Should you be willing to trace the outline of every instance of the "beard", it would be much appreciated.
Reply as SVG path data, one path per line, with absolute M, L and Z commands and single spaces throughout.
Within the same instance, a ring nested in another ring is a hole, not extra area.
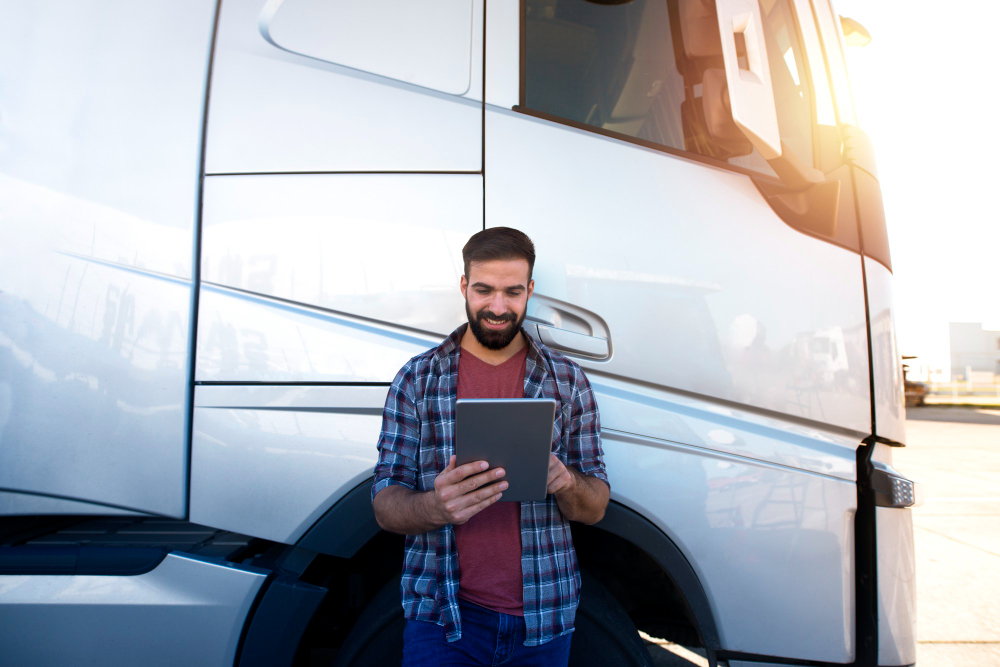
M 466 300 L 466 311 L 470 328 L 477 341 L 486 348 L 495 351 L 504 349 L 511 343 L 518 334 L 526 315 L 526 311 L 518 317 L 511 313 L 506 313 L 501 316 L 484 309 L 473 315 Z M 483 321 L 486 318 L 497 321 L 505 321 L 509 324 L 503 329 L 497 330 L 488 328 Z

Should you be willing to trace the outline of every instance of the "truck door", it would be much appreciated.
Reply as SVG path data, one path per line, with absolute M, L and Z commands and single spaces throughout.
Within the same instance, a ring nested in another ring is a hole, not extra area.
M 535 291 L 528 313 L 539 338 L 582 363 L 598 393 L 614 498 L 641 507 L 688 555 L 713 600 L 725 647 L 766 655 L 844 662 L 854 658 L 850 518 L 855 507 L 854 448 L 871 429 L 863 283 L 855 229 L 836 220 L 846 189 L 827 199 L 823 224 L 791 215 L 784 184 L 733 123 L 728 111 L 718 21 L 712 3 L 642 0 L 610 7 L 577 0 L 526 0 L 519 9 L 488 6 L 485 150 L 486 225 L 521 228 L 536 242 Z M 761 48 L 766 49 L 782 144 L 805 164 L 837 178 L 831 138 L 837 130 L 823 66 L 804 51 L 799 2 L 760 2 L 763 47 L 748 32 L 732 38 L 746 76 L 760 75 Z M 749 616 L 733 597 L 750 596 L 757 611 Z M 733 500 L 734 488 L 746 488 L 746 502 Z M 825 584 L 816 589 L 816 569 L 823 571 Z M 782 589 L 780 597 L 762 593 L 771 586 Z

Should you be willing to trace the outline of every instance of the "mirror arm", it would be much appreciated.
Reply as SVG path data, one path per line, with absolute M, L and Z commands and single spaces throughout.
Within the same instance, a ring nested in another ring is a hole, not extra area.
M 770 183 L 758 178 L 753 179 L 774 211 L 786 222 L 799 229 L 829 237 L 836 236 L 841 184 L 839 180 L 827 180 L 821 170 L 805 165 L 782 140 L 780 156 L 767 161 L 783 182 L 780 186 Z
M 824 174 L 818 169 L 808 166 L 798 158 L 785 142 L 781 140 L 781 156 L 768 160 L 769 164 L 785 185 L 792 191 L 803 191 L 826 180 Z

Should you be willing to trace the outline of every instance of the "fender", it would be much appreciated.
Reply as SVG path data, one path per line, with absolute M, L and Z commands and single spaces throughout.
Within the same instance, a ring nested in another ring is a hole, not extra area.
M 371 487 L 374 481 L 371 477 L 348 492 L 331 506 L 305 533 L 294 546 L 342 558 L 352 558 L 369 541 L 383 529 L 376 522 L 371 500 Z
M 717 626 L 705 590 L 689 562 L 673 541 L 651 522 L 622 504 L 611 501 L 603 518 L 595 527 L 618 536 L 640 548 L 656 562 L 670 578 L 681 594 L 690 616 L 694 621 L 702 643 L 708 649 L 717 650 L 721 649 Z M 339 500 L 305 533 L 295 546 L 343 558 L 351 558 L 370 540 L 382 530 L 376 522 L 370 498 L 371 480 L 367 480 L 350 491 Z
M 619 503 L 610 501 L 604 517 L 595 527 L 623 538 L 644 551 L 660 566 L 680 592 L 688 614 L 694 621 L 700 640 L 707 650 L 721 650 L 717 626 L 705 591 L 697 575 L 686 558 L 673 541 L 656 526 L 638 513 Z

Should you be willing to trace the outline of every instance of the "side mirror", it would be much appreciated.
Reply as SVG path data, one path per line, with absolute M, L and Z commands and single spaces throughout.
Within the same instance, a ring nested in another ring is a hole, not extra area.
M 716 11 L 729 99 L 733 120 L 766 160 L 771 160 L 781 156 L 782 150 L 761 15 L 758 0 L 716 0 Z
M 772 207 L 784 219 L 799 227 L 827 235 L 835 234 L 840 190 L 840 181 L 827 181 L 821 171 L 803 162 L 781 141 L 760 8 L 757 0 L 715 0 L 729 104 L 733 121 L 779 176 L 784 186 L 779 188 L 756 181 Z
M 728 96 L 728 104 L 734 122 L 782 180 L 791 190 L 801 191 L 826 180 L 822 172 L 801 162 L 781 141 L 761 14 L 757 0 L 715 0 Z
M 746 135 L 733 120 L 725 74 L 722 69 L 710 68 L 704 71 L 702 79 L 702 110 L 705 121 L 705 128 L 714 143 L 734 155 L 742 155 L 749 154 L 753 147 Z
M 847 17 L 841 16 L 839 17 L 844 37 L 845 45 L 861 47 L 870 43 L 872 38 L 868 30 L 861 24 L 857 21 Z

